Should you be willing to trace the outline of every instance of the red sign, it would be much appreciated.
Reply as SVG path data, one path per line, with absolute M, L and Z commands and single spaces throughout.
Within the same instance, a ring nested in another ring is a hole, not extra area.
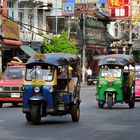
M 124 0 L 108 0 L 107 3 L 109 9 L 116 8 L 123 8 L 124 6 Z
M 121 8 L 110 8 L 109 12 L 110 18 L 118 19 L 125 18 L 130 18 L 131 16 L 131 1 L 129 0 L 124 0 L 124 6 Z

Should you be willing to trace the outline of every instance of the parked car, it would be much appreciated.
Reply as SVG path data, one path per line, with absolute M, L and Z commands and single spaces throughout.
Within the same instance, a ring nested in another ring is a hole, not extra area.
M 22 95 L 23 87 L 22 89 L 23 85 L 23 77 L 25 69 L 25 67 L 22 63 L 22 65 L 14 65 L 10 63 L 10 64 L 7 65 L 7 67 L 4 72 L 0 80 L 0 108 L 2 107 L 3 103 L 12 103 L 13 106 L 18 106 L 19 103 L 22 103 Z
M 95 85 L 96 84 L 98 79 L 97 75 L 93 74 L 87 77 L 87 85 L 91 85 L 91 84 Z
M 140 98 L 140 71 L 136 71 L 134 76 L 135 86 L 135 98 Z

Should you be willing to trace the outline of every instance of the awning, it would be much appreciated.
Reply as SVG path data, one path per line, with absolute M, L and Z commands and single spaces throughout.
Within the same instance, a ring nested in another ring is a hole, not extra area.
M 36 54 L 37 54 L 37 52 L 27 45 L 21 45 L 20 47 L 22 51 L 24 51 L 27 55 L 31 57 L 32 56 Z
M 13 45 L 11 46 L 15 45 L 13 46 L 18 46 L 22 45 L 22 42 L 17 40 L 5 39 L 3 39 L 2 42 L 0 42 L 1 43 L 4 45 Z

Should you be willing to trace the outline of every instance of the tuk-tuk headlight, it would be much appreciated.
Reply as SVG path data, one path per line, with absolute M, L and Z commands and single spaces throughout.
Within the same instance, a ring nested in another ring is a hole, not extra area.
M 49 92 L 54 92 L 54 87 L 50 87 L 49 90 Z
M 0 92 L 4 91 L 3 90 L 2 86 L 1 88 L 0 86 Z
M 34 90 L 35 93 L 39 93 L 40 91 L 40 87 L 35 87 Z

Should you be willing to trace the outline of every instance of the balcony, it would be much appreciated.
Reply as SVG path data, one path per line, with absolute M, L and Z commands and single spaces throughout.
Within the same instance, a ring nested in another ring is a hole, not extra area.
M 43 41 L 43 37 L 40 36 L 32 32 L 28 31 L 20 31 L 20 40 L 23 41 L 27 42 L 36 41 Z

